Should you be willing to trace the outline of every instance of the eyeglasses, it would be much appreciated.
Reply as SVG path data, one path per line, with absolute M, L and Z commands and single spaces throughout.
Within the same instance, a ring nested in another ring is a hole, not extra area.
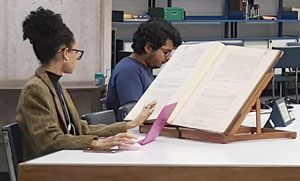
M 77 60 L 80 60 L 82 57 L 84 53 L 84 51 L 83 50 L 75 49 L 71 49 L 73 52 L 74 50 L 77 55 Z
M 164 52 L 165 57 L 171 57 L 173 51 L 172 50 L 168 50 L 161 48 L 159 49 L 162 50 L 163 54 Z
M 83 50 L 75 49 L 71 49 L 69 50 L 75 51 L 75 52 L 77 56 L 77 60 L 79 61 L 82 57 L 84 53 L 84 51 Z M 59 50 L 56 52 L 59 53 L 66 49 L 67 48 L 63 48 Z

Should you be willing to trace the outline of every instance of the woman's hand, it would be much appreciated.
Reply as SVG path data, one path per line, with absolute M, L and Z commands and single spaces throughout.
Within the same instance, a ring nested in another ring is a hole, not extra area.
M 118 146 L 124 144 L 133 144 L 136 142 L 133 140 L 139 138 L 135 135 L 131 133 L 120 133 L 116 135 L 102 140 L 93 140 L 91 144 L 91 149 L 106 150 L 108 150 L 115 146 Z M 132 121 L 126 123 L 127 130 L 128 129 L 130 129 L 140 125 L 143 124 L 152 113 L 157 102 L 155 99 L 154 101 L 153 101 L 145 106 L 144 107 L 140 114 Z
M 93 140 L 91 144 L 91 149 L 98 150 L 108 150 L 115 146 L 118 146 L 122 144 L 133 144 L 135 143 L 134 139 L 136 139 L 139 137 L 131 133 L 120 133 L 116 135 L 102 140 Z
M 141 112 L 135 119 L 131 121 L 126 124 L 127 129 L 130 129 L 143 124 L 147 119 L 153 112 L 156 104 L 158 103 L 156 102 L 158 101 L 154 100 L 153 101 L 146 105 Z

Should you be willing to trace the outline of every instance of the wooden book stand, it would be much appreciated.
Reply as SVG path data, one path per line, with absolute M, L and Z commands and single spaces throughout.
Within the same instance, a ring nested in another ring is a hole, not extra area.
M 261 128 L 261 107 L 260 96 L 262 92 L 268 84 L 272 78 L 273 74 L 272 68 L 271 67 L 264 77 L 260 82 L 255 91 L 249 97 L 245 105 L 236 117 L 231 123 L 227 129 L 222 133 L 211 132 L 211 131 L 195 129 L 177 126 L 167 125 L 163 130 L 160 135 L 181 138 L 203 141 L 213 142 L 220 143 L 227 143 L 237 141 L 251 140 L 264 139 L 287 138 L 296 138 L 296 132 L 284 131 L 272 129 L 265 128 Z M 241 126 L 242 123 L 246 116 L 251 110 L 255 106 L 256 114 L 256 127 L 251 127 Z M 150 124 L 146 124 L 140 127 L 140 132 L 144 133 L 149 131 L 151 127 L 151 122 Z M 277 62 L 281 55 L 277 59 L 274 64 Z

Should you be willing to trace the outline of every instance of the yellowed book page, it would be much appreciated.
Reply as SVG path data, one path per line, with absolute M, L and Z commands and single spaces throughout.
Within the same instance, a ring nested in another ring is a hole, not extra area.
M 218 48 L 215 49 L 210 56 L 206 57 L 205 58 L 205 63 L 200 66 L 196 67 L 196 69 L 191 75 L 189 79 L 184 82 L 184 83 L 176 93 L 172 102 L 177 102 L 175 109 L 172 113 L 167 122 L 170 124 L 172 123 L 177 115 L 185 104 L 186 102 L 195 90 L 198 85 L 203 78 L 207 73 L 220 55 L 223 50 L 225 47 L 225 45 L 221 43 L 218 43 Z M 196 47 L 200 49 L 197 51 L 202 51 L 203 46 L 199 47 Z
M 208 43 L 197 44 L 187 45 L 182 45 L 178 48 L 169 61 L 162 70 L 135 106 L 126 117 L 125 120 L 133 120 L 140 112 L 144 105 L 151 101 L 155 99 L 158 101 L 154 112 L 149 118 L 149 120 L 156 119 L 161 110 L 165 105 L 170 103 L 179 101 L 178 97 L 182 98 L 183 97 L 190 94 L 190 93 L 196 86 L 196 84 L 201 75 L 205 73 L 204 69 L 209 69 L 210 64 L 212 64 L 213 57 L 217 57 L 225 46 L 221 43 L 217 42 L 210 42 Z
M 236 115 L 241 109 L 252 92 L 256 87 L 274 61 L 278 53 L 278 50 L 258 49 L 241 47 L 227 46 L 223 51 L 221 55 L 204 78 L 198 85 L 196 89 L 191 96 L 173 122 L 173 124 L 183 126 L 216 132 L 224 132 Z

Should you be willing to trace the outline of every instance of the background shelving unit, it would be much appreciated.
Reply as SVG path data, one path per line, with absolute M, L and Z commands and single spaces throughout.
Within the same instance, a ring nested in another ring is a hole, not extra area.
M 218 0 L 149 0 L 145 2 L 138 2 L 134 0 L 123 0 L 122 2 L 115 0 L 113 0 L 113 10 L 122 10 L 126 13 L 146 14 L 149 7 L 183 7 L 186 11 L 187 20 L 181 21 L 172 21 L 172 23 L 179 31 L 184 41 L 193 42 L 216 40 L 230 42 L 230 41 L 239 43 L 242 42 L 246 46 L 252 46 L 264 48 L 270 48 L 273 46 L 282 46 L 286 44 L 286 42 L 295 42 L 299 41 L 300 31 L 300 21 L 296 20 L 280 19 L 282 13 L 282 7 L 294 5 L 300 7 L 300 1 L 290 0 L 255 0 L 255 3 L 261 4 L 261 15 L 269 15 L 278 16 L 279 20 L 251 20 L 229 19 L 229 0 L 222 1 Z M 124 40 L 125 51 L 130 43 L 133 33 L 141 22 L 135 21 L 128 22 L 113 22 L 112 26 L 117 28 L 114 38 Z M 124 1 L 126 1 L 127 6 L 124 6 Z M 129 5 L 132 4 L 134 8 Z

